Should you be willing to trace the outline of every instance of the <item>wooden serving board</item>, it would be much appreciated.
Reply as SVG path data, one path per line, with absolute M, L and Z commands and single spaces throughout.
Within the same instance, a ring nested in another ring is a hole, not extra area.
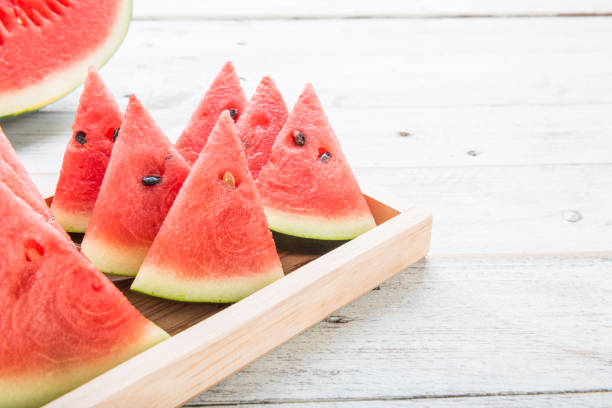
M 379 200 L 365 195 L 377 224 L 376 228 L 323 255 L 308 255 L 286 252 L 279 253 L 286 276 L 233 305 L 202 304 L 175 302 L 144 295 L 128 290 L 132 279 L 120 280 L 114 282 L 135 306 L 147 317 L 174 336 L 140 354 L 48 404 L 47 408 L 70 407 L 170 407 L 179 406 L 205 391 L 369 291 L 426 255 L 430 246 L 432 219 L 428 212 L 412 206 L 403 207 L 392 200 Z

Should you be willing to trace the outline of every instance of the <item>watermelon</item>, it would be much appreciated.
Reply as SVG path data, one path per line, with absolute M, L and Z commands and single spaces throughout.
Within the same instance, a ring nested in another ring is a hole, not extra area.
M 10 143 L 0 128 L 0 182 L 2 182 L 16 195 L 27 203 L 33 210 L 41 215 L 57 229 L 61 231 L 66 238 L 70 238 L 64 232 L 61 226 L 53 218 L 50 210 L 40 192 L 36 187 L 18 158 Z
M 168 337 L 165 332 L 143 317 L 128 301 L 121 292 L 65 239 L 63 235 L 52 227 L 4 185 L 0 182 L 0 218 L 4 221 L 0 232 L 0 245 L 4 252 L 0 260 L 0 352 L 0 407 L 29 407 L 40 406 Z
M 190 170 L 189 166 L 162 132 L 137 98 L 131 95 L 123 122 L 86 232 L 82 244 L 82 252 L 102 271 L 119 275 L 134 276 L 137 272 L 165 217 Z
M 182 188 L 132 285 L 132 289 L 144 293 L 169 299 L 199 302 L 235 302 L 283 276 L 283 270 L 253 181 L 232 119 L 227 110 L 221 116 L 193 169 Z
M 241 87 L 239 79 L 231 62 L 227 62 L 216 77 L 189 120 L 188 124 L 177 141 L 176 146 L 178 150 L 191 166 L 197 159 L 220 115 L 225 110 L 229 110 L 234 120 L 239 118 L 247 104 L 247 100 Z
M 283 98 L 272 79 L 267 76 L 262 79 L 255 92 L 236 124 L 252 176 L 256 180 L 261 169 L 267 162 L 276 137 L 285 123 L 289 114 Z
M 268 163 L 260 172 L 257 183 L 270 228 L 280 236 L 295 237 L 307 240 L 316 240 L 331 246 L 353 238 L 375 226 L 374 220 L 335 135 L 311 84 L 307 84 L 275 142 Z
M 94 207 L 95 203 L 122 119 L 122 115 L 117 103 L 99 75 L 94 68 L 90 67 L 80 99 L 72 128 L 72 135 L 69 140 L 64 156 L 61 171 L 52 205 L 52 212 L 58 222 L 68 232 L 85 232 Z
M 42 196 L 28 175 L 25 169 L 19 160 L 9 141 L 0 128 L 0 181 L 4 183 L 11 191 L 23 200 L 38 213 L 48 218 L 52 215 Z
M 87 67 L 91 65 L 100 66 L 115 52 L 126 34 L 131 17 L 132 0 L 81 0 L 77 1 L 57 0 L 9 0 L 0 2 L 0 85 L 0 117 L 12 116 L 38 109 L 66 94 L 83 82 L 87 73 Z

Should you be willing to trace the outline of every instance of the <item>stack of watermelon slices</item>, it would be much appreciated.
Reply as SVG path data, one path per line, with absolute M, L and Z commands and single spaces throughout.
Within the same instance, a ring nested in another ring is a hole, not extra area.
M 3 254 L 0 260 L 0 364 L 0 407 L 21 407 L 40 406 L 168 337 L 164 331 L 142 316 L 127 300 L 120 291 L 77 250 L 63 230 L 50 217 L 49 209 L 18 159 L 9 142 L 0 129 L 0 217 L 3 221 L 0 238 Z
M 124 116 L 95 69 L 90 69 L 76 115 L 51 210 L 66 231 L 85 233 L 80 254 L 53 217 L 5 138 L 0 135 L 0 214 L 8 223 L 0 234 L 7 256 L 0 260 L 0 329 L 4 334 L 0 347 L 0 405 L 31 406 L 44 403 L 167 337 L 166 333 L 140 315 L 100 271 L 135 277 L 131 289 L 158 297 L 193 302 L 235 302 L 284 276 L 277 248 L 288 248 L 294 251 L 328 250 L 375 227 L 375 222 L 313 88 L 308 83 L 290 114 L 278 89 L 269 77 L 263 78 L 251 100 L 247 102 L 232 64 L 228 62 L 212 83 L 174 147 L 136 97 L 131 96 Z
M 228 61 L 222 68 L 196 109 L 174 147 L 136 97 L 132 96 L 119 128 L 121 117 L 109 92 L 93 69 L 84 89 L 57 189 L 61 196 L 60 215 L 70 208 L 91 208 L 82 245 L 82 252 L 103 272 L 136 277 L 132 289 L 156 296 L 177 300 L 205 302 L 235 302 L 284 275 L 274 246 L 295 251 L 326 251 L 375 227 L 373 218 L 312 85 L 308 83 L 290 115 L 281 94 L 270 77 L 263 78 L 251 100 L 247 102 L 233 65 Z M 83 174 L 96 174 L 96 179 L 83 180 Z M 95 158 L 109 156 L 109 160 L 103 163 Z M 87 133 L 86 140 L 79 140 L 79 133 Z M 100 96 L 93 100 L 89 94 L 95 91 Z M 78 204 L 71 203 L 71 193 Z M 104 177 L 98 177 L 105 167 Z

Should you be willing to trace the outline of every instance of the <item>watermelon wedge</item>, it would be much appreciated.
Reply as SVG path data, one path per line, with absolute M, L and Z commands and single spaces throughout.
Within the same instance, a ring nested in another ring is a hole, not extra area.
M 307 84 L 283 128 L 277 137 L 267 165 L 260 172 L 257 183 L 270 228 L 277 233 L 287 236 L 324 241 L 323 244 L 337 244 L 355 237 L 375 226 L 374 220 L 312 85 Z
M 0 216 L 4 225 L 0 231 L 0 242 L 3 252 L 0 262 L 0 359 L 0 407 L 33 407 L 42 405 L 168 337 L 165 332 L 143 317 L 111 282 L 85 259 L 62 234 L 47 224 L 43 218 L 13 194 L 4 184 L 0 182 Z
M 247 104 L 247 100 L 241 87 L 239 79 L 231 62 L 227 62 L 216 77 L 189 120 L 188 124 L 177 141 L 176 146 L 178 150 L 191 166 L 196 161 L 220 115 L 225 110 L 229 110 L 234 120 L 239 118 Z
M 42 196 L 30 178 L 25 169 L 19 160 L 17 155 L 0 127 L 0 179 L 15 194 L 23 200 L 38 213 L 46 217 L 50 217 L 51 213 Z
M 38 109 L 61 97 L 82 83 L 86 76 L 88 66 L 93 65 L 99 67 L 114 53 L 121 43 L 127 31 L 131 17 L 132 4 L 131 0 L 81 0 L 77 1 L 57 0 L 9 0 L 0 2 L 0 85 L 0 117 L 12 116 Z
M 80 99 L 72 128 L 72 134 L 65 151 L 61 170 L 52 205 L 52 212 L 59 224 L 68 232 L 85 232 L 101 185 L 122 119 L 122 115 L 118 105 L 113 96 L 94 68 L 90 67 Z
M 282 95 L 271 78 L 266 75 L 260 82 L 254 94 L 236 124 L 252 176 L 256 180 L 261 169 L 267 162 L 276 137 L 285 123 L 289 113 Z
M 161 228 L 131 288 L 137 291 L 169 299 L 199 302 L 235 302 L 283 276 L 283 270 L 253 181 L 232 119 L 227 111 L 222 114 L 207 143 L 200 155 Z
M 50 210 L 41 194 L 27 173 L 10 143 L 0 127 L 0 182 L 2 182 L 17 196 L 26 202 L 33 210 L 41 215 L 55 228 L 62 232 L 65 237 L 69 238 L 59 224 L 52 218 Z
M 165 217 L 190 170 L 189 166 L 162 132 L 137 98 L 132 95 L 129 101 L 124 120 L 105 175 L 82 245 L 82 252 L 103 272 L 129 276 L 135 276 Z

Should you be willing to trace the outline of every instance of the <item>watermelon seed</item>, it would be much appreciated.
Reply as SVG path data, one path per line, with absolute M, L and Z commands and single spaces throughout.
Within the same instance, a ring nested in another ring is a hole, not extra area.
M 234 176 L 230 172 L 226 171 L 223 175 L 222 179 L 223 181 L 223 183 L 232 188 L 234 188 L 236 184 Z
M 229 110 L 230 115 L 232 119 L 232 120 L 236 121 L 236 119 L 238 115 L 238 111 L 235 109 L 233 108 Z
M 142 184 L 146 186 L 153 186 L 161 182 L 161 177 L 157 176 L 146 176 L 142 178 Z
M 85 132 L 81 131 L 77 131 L 75 135 L 75 139 L 79 144 L 84 145 L 86 142 L 86 136 Z
M 298 146 L 304 146 L 306 141 L 305 138 L 305 136 L 301 131 L 295 130 L 293 132 L 293 137 L 294 143 Z
M 34 239 L 27 239 L 24 244 L 24 253 L 26 261 L 30 262 L 35 259 L 42 257 L 44 254 L 44 247 Z
M 118 129 L 115 129 L 112 136 L 113 140 L 113 142 L 115 142 L 118 136 L 120 128 L 116 128 Z
M 331 158 L 331 153 L 327 151 L 325 151 L 319 156 L 319 160 L 322 162 L 328 162 Z

